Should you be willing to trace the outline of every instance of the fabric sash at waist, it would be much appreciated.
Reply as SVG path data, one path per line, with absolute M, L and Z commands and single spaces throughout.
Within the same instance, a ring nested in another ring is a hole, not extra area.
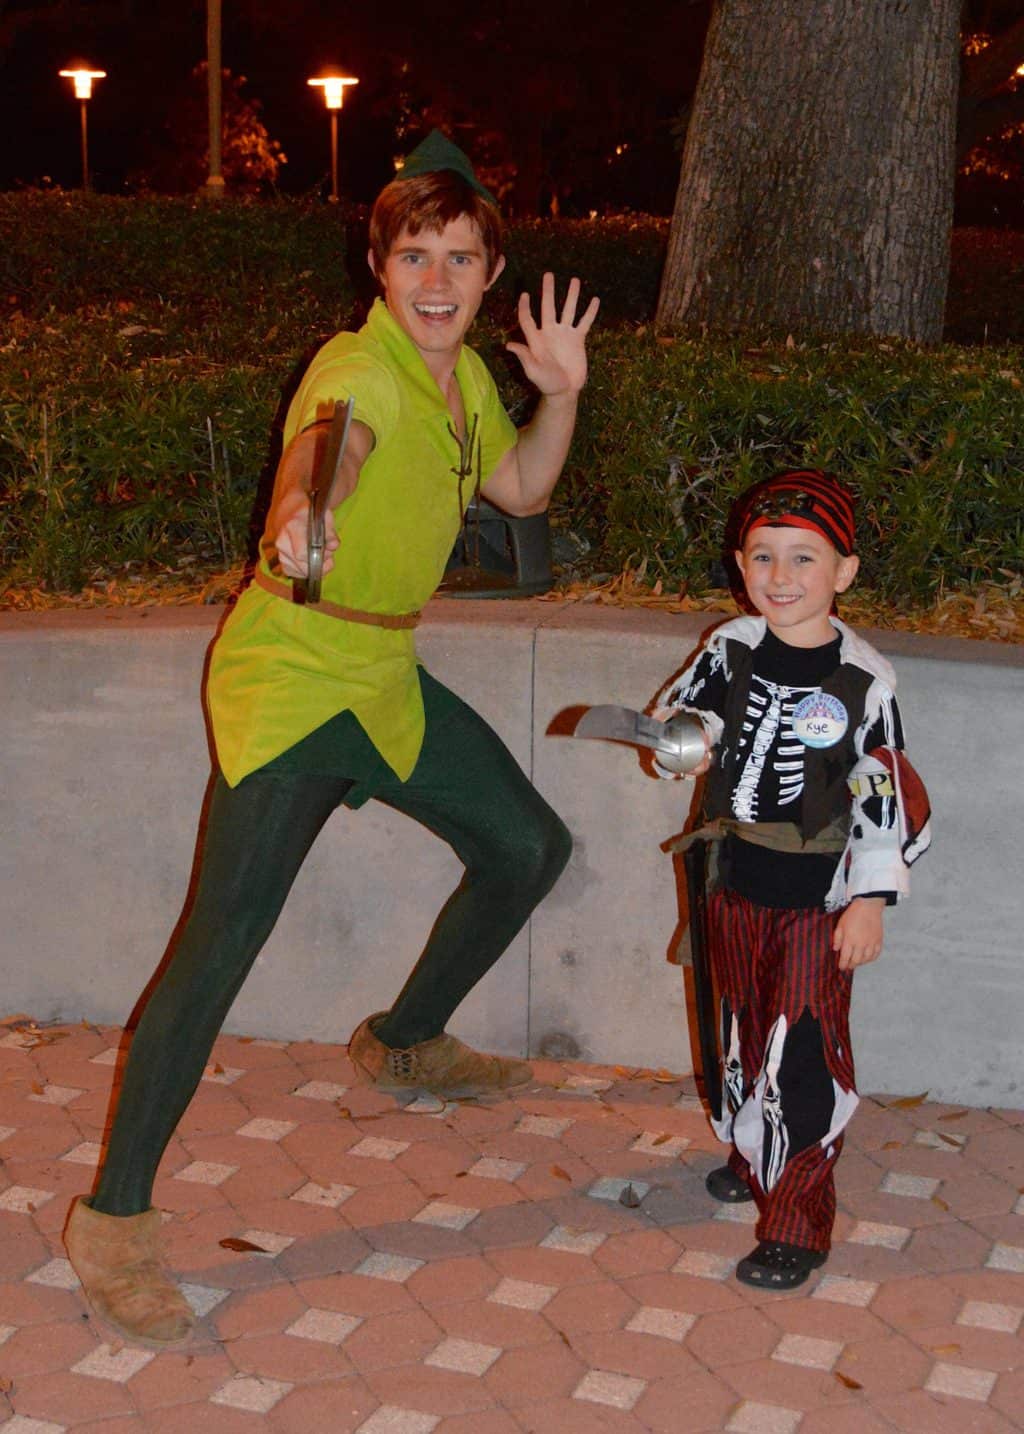
M 845 849 L 848 834 L 841 823 L 833 822 L 812 837 L 803 839 L 797 826 L 790 822 L 772 822 L 750 823 L 727 817 L 720 817 L 665 844 L 664 849 L 669 852 L 683 852 L 697 840 L 717 842 L 732 834 L 744 841 L 777 851 L 805 854 L 839 854 Z
M 302 604 L 312 611 L 341 620 L 393 630 L 415 628 L 419 623 L 422 615 L 419 611 L 402 614 L 379 613 L 349 608 L 324 600 L 314 603 Z M 252 580 L 259 587 L 275 596 L 290 602 L 296 602 L 296 590 L 288 584 L 273 578 L 257 567 Z

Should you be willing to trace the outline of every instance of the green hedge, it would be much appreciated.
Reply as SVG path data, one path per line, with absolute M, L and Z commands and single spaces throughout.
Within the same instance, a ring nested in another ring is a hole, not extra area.
M 31 192 L 0 193 L 0 308 L 38 316 L 50 311 L 67 312 L 112 301 L 150 302 L 161 298 L 183 316 L 182 323 L 195 332 L 211 314 L 229 331 L 251 311 L 288 308 L 312 325 L 334 322 L 367 289 L 365 211 L 292 201 L 233 201 L 222 203 L 166 198 L 133 199 Z M 534 289 L 543 269 L 582 274 L 590 291 L 602 295 L 603 322 L 647 323 L 653 316 L 668 232 L 668 219 L 635 215 L 612 218 L 520 222 L 508 228 L 507 269 L 488 302 L 510 321 L 518 291 Z M 946 332 L 949 340 L 968 343 L 1024 341 L 1024 233 L 975 229 L 954 233 Z
M 593 545 L 591 559 L 615 571 L 645 563 L 647 579 L 702 587 L 719 547 L 729 502 L 748 484 L 782 467 L 809 466 L 835 470 L 850 482 L 861 499 L 859 538 L 863 575 L 857 582 L 886 598 L 926 600 L 943 590 L 1000 578 L 1001 570 L 1019 571 L 1024 550 L 1024 404 L 1019 352 L 951 348 L 925 353 L 909 346 L 851 341 L 798 347 L 744 348 L 740 343 L 665 341 L 652 334 L 599 333 L 595 337 L 586 408 L 556 510 L 560 521 L 581 527 Z
M 276 456 L 274 435 L 284 399 L 313 348 L 356 312 L 356 286 L 346 272 L 345 249 L 360 244 L 359 217 L 290 204 L 224 205 L 0 195 L 0 304 L 7 315 L 0 338 L 0 562 L 10 581 L 71 589 L 126 564 L 232 564 L 249 553 Z M 893 343 L 854 341 L 791 348 L 725 341 L 666 339 L 624 317 L 650 311 L 665 224 L 625 219 L 611 224 L 520 225 L 511 235 L 508 282 L 489 301 L 491 318 L 475 335 L 518 422 L 528 414 L 530 395 L 503 347 L 517 290 L 555 262 L 561 275 L 576 270 L 607 298 L 592 340 L 592 374 L 569 464 L 553 510 L 560 551 L 579 577 L 644 565 L 648 579 L 705 586 L 729 500 L 744 484 L 783 465 L 812 464 L 842 471 L 863 497 L 864 582 L 882 597 L 914 601 L 1020 569 L 1024 458 L 1024 396 L 1019 350 L 984 347 L 924 351 Z

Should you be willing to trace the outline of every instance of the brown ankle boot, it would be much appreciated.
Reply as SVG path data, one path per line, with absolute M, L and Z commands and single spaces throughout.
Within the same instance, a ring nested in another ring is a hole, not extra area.
M 136 1216 L 118 1217 L 96 1212 L 80 1197 L 73 1206 L 64 1231 L 64 1245 L 84 1292 L 99 1317 L 129 1340 L 161 1347 L 182 1342 L 190 1334 L 196 1318 L 182 1293 L 161 1268 L 158 1248 L 160 1212 L 152 1208 Z
M 360 1024 L 350 1039 L 348 1053 L 360 1079 L 382 1091 L 392 1093 L 423 1091 L 443 1097 L 465 1097 L 497 1094 L 527 1084 L 532 1078 L 532 1066 L 525 1061 L 478 1053 L 451 1035 L 444 1034 L 404 1049 L 393 1049 L 384 1045 L 374 1033 L 374 1026 L 387 1014 L 382 1012 L 369 1017 Z

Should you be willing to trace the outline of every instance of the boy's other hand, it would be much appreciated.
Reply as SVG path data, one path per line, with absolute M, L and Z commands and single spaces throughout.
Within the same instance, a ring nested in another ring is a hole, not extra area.
M 873 961 L 880 955 L 883 943 L 883 913 L 885 905 L 885 897 L 855 897 L 839 918 L 833 936 L 833 948 L 838 956 L 839 970 L 848 971 Z

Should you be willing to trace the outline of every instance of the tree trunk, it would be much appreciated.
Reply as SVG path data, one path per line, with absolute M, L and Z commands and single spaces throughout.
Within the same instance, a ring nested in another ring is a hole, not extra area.
M 941 337 L 952 217 L 960 0 L 719 0 L 712 20 L 684 155 L 658 311 L 658 323 L 898 335 L 929 343 Z

